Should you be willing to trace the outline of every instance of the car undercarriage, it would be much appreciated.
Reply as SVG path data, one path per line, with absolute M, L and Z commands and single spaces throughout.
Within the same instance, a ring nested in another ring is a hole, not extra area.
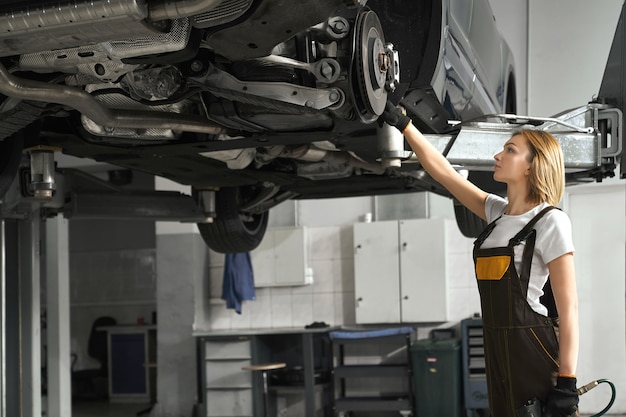
M 402 105 L 423 133 L 447 137 L 452 145 L 462 123 L 491 114 L 516 113 L 513 60 L 504 44 L 494 44 L 488 57 L 480 56 L 451 17 L 456 11 L 454 1 L 350 0 L 303 0 L 296 6 L 284 0 L 193 0 L 173 1 L 105 0 L 48 5 L 35 1 L 3 2 L 0 13 L 0 196 L 11 188 L 24 149 L 31 157 L 29 193 L 50 200 L 57 191 L 52 178 L 55 152 L 88 159 L 124 169 L 146 172 L 193 188 L 193 198 L 204 215 L 198 226 L 209 247 L 220 252 L 251 251 L 263 238 L 269 209 L 286 200 L 390 194 L 425 191 L 449 195 L 420 169 L 400 134 L 377 122 L 388 100 Z M 492 192 L 499 189 L 480 167 L 470 170 L 469 177 Z M 494 42 L 501 42 L 495 25 L 483 28 Z

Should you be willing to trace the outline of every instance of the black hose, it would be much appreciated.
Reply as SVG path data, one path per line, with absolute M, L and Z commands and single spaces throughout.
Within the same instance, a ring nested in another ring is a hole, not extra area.
M 616 390 L 614 384 L 610 381 L 606 379 L 600 379 L 593 381 L 578 389 L 579 396 L 596 387 L 602 383 L 606 383 L 610 385 L 612 393 L 611 398 L 609 402 L 605 408 L 598 413 L 591 416 L 592 417 L 599 417 L 605 414 L 612 406 L 614 402 L 616 395 Z

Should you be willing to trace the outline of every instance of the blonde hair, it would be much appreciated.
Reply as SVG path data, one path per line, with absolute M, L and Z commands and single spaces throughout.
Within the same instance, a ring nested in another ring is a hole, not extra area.
M 563 196 L 565 185 L 565 174 L 563 153 L 559 143 L 553 135 L 547 132 L 539 130 L 522 129 L 513 134 L 513 136 L 520 135 L 526 138 L 530 152 L 530 161 L 531 163 L 529 181 L 529 199 L 534 203 L 538 203 L 546 202 L 552 205 L 556 206 Z

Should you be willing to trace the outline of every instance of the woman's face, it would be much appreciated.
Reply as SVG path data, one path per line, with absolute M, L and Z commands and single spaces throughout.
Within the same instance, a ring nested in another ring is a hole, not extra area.
M 503 147 L 502 151 L 494 155 L 495 162 L 494 171 L 494 180 L 508 184 L 527 180 L 530 170 L 531 165 L 530 158 L 530 149 L 526 138 L 521 135 L 515 135 L 508 140 Z

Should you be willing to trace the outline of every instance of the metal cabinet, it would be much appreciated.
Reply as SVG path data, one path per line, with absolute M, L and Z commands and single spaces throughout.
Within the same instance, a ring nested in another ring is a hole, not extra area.
M 263 240 L 259 246 L 251 252 L 251 261 L 254 269 L 255 281 L 255 287 L 267 287 L 288 286 L 309 285 L 313 283 L 313 273 L 308 263 L 308 244 L 307 229 L 303 227 L 285 227 L 268 229 Z
M 388 221 L 355 224 L 353 229 L 355 249 L 354 263 L 355 271 L 356 322 L 360 324 L 379 323 L 422 322 L 446 321 L 450 319 L 449 293 L 451 277 L 454 272 L 452 254 L 464 249 L 470 262 L 467 248 L 458 249 L 458 245 L 465 246 L 466 242 L 458 239 L 459 233 L 455 223 L 447 219 L 412 219 L 414 220 Z
M 483 334 L 482 319 L 477 317 L 461 320 L 462 334 L 462 348 L 463 370 L 464 404 L 468 417 L 480 415 L 488 415 L 489 413 L 483 411 L 489 409 L 488 394 L 486 377 L 485 358 Z
M 242 371 L 242 367 L 252 363 L 252 351 L 250 338 L 242 337 L 218 337 L 202 340 L 200 357 L 204 360 L 202 374 L 203 380 L 205 412 L 206 417 L 239 417 L 253 416 L 253 385 L 251 372 Z

